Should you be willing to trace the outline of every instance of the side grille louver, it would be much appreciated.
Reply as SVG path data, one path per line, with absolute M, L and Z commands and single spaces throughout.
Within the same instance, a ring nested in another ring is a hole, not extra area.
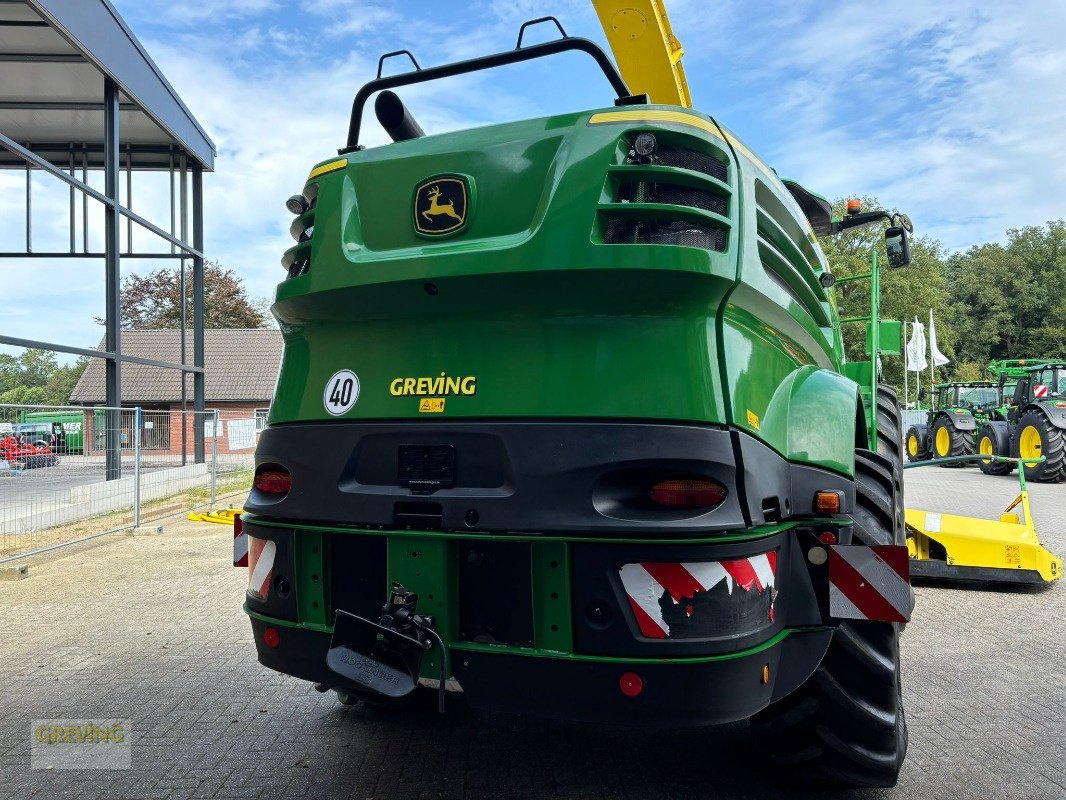
M 630 159 L 609 169 L 608 201 L 599 206 L 600 233 L 605 244 L 658 244 L 693 247 L 719 252 L 725 251 L 728 246 L 730 188 L 728 184 L 728 168 L 722 159 L 701 151 L 663 143 L 650 163 L 635 163 Z

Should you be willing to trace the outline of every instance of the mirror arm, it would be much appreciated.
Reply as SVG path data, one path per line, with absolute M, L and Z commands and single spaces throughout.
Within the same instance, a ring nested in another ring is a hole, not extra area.
M 894 216 L 884 211 L 873 211 L 871 212 L 861 212 L 850 215 L 841 220 L 835 220 L 831 223 L 832 227 L 831 233 L 836 234 L 846 230 L 871 225 L 887 219 L 891 225 Z

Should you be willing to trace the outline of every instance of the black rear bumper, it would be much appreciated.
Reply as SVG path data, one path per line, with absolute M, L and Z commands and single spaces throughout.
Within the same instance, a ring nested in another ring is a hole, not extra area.
M 665 727 L 684 727 L 723 723 L 746 718 L 793 691 L 811 675 L 824 656 L 832 635 L 832 629 L 793 630 L 768 646 L 714 660 L 646 661 L 582 659 L 467 651 L 456 648 L 451 653 L 453 674 L 470 706 L 484 710 L 496 710 L 575 721 Z M 325 664 L 330 634 L 278 625 L 280 644 L 276 649 L 263 645 L 263 630 L 271 624 L 255 617 L 251 619 L 260 663 L 277 671 L 336 688 L 347 688 Z M 636 698 L 621 692 L 620 678 L 627 673 L 637 673 L 644 689 Z
M 823 469 L 791 463 L 754 438 L 740 431 L 706 425 L 634 422 L 478 421 L 464 422 L 368 422 L 296 423 L 270 426 L 261 435 L 256 454 L 257 464 L 281 464 L 292 474 L 292 490 L 281 499 L 253 489 L 244 507 L 249 513 L 280 520 L 370 527 L 438 529 L 476 532 L 495 531 L 674 534 L 745 529 L 793 516 L 813 514 L 814 493 L 823 489 L 843 492 L 842 514 L 851 512 L 855 487 L 850 479 Z M 641 508 L 655 475 L 706 477 L 725 486 L 726 500 L 712 511 Z M 445 454 L 448 463 L 446 480 L 413 482 L 405 454 L 416 448 Z

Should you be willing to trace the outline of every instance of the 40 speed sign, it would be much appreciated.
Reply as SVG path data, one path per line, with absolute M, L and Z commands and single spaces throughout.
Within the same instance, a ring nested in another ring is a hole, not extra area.
M 360 390 L 360 384 L 358 376 L 350 370 L 342 370 L 335 373 L 327 382 L 324 390 L 323 399 L 324 408 L 330 414 L 334 416 L 342 415 L 351 409 L 357 401 Z

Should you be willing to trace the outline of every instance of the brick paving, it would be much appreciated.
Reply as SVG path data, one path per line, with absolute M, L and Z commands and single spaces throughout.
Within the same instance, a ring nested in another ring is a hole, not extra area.
M 308 684 L 269 671 L 256 664 L 248 623 L 240 609 L 244 575 L 227 566 L 231 541 L 225 526 L 181 522 L 169 525 L 162 536 L 117 537 L 107 544 L 33 565 L 30 579 L 0 585 L 0 699 L 0 797 L 23 798 L 342 798 L 726 798 L 803 797 L 764 768 L 743 724 L 705 730 L 649 732 L 547 722 L 457 709 L 444 718 L 423 710 L 392 712 L 338 705 L 332 694 L 320 695 Z M 905 694 L 910 725 L 910 753 L 897 789 L 810 796 L 882 798 L 1066 798 L 1066 627 L 1066 584 L 1046 590 L 987 590 L 919 587 L 915 616 L 904 637 Z M 31 718 L 74 718 L 129 717 L 133 735 L 133 768 L 125 771 L 31 771 L 29 757 Z M 909 506 L 995 516 L 1016 492 L 1016 480 L 981 476 L 975 470 L 924 469 L 907 472 Z M 1034 509 L 1044 544 L 1061 556 L 1066 550 L 1066 486 L 1033 486 Z

